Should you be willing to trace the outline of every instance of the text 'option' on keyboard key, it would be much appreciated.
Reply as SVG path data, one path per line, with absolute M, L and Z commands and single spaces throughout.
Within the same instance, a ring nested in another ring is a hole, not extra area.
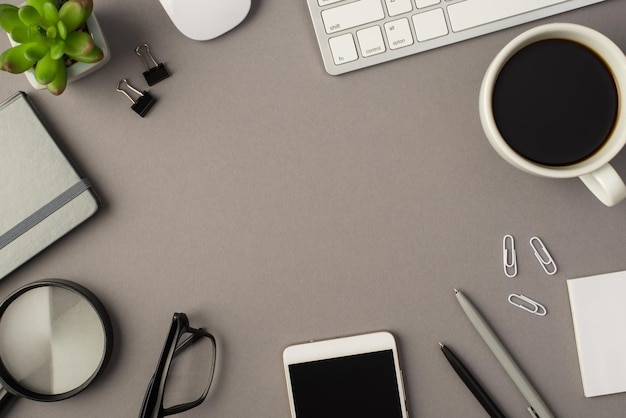
M 417 8 L 423 8 L 432 6 L 440 3 L 440 0 L 415 0 Z
M 385 52 L 386 50 L 381 30 L 379 26 L 374 26 L 366 29 L 360 30 L 356 32 L 362 56 L 366 57 L 374 55 Z
M 449 33 L 444 14 L 442 9 L 436 9 L 415 15 L 412 18 L 415 29 L 416 36 L 419 42 L 423 42 L 428 40 L 447 35 Z
M 390 49 L 397 49 L 411 45 L 414 43 L 409 24 L 408 19 L 404 18 L 393 21 L 385 23 L 385 30 L 388 40 Z
M 385 0 L 386 5 L 389 16 L 394 16 L 409 12 L 413 9 L 412 0 Z
M 342 35 L 335 37 L 329 39 L 329 43 L 334 62 L 337 66 L 351 61 L 355 61 L 358 57 L 355 44 L 352 35 L 348 33 L 349 34 Z
M 351 3 L 323 10 L 321 14 L 324 24 L 326 32 L 330 34 L 355 27 L 367 24 L 375 21 L 384 19 L 385 16 L 382 4 L 380 0 L 360 0 Z

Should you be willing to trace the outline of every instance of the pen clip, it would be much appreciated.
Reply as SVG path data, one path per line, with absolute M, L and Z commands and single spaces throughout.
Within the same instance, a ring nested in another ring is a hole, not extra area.
M 540 418 L 539 416 L 531 406 L 528 406 L 527 409 L 532 417 L 535 418 Z

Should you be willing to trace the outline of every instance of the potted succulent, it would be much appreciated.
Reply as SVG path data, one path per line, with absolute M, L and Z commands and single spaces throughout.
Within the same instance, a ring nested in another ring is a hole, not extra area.
M 32 85 L 37 88 L 47 88 L 52 94 L 59 95 L 65 90 L 68 80 L 79 78 L 106 63 L 110 57 L 109 51 L 99 26 L 92 13 L 94 0 L 26 0 L 26 4 L 19 7 L 8 4 L 0 4 L 0 27 L 6 31 L 13 46 L 0 54 L 0 69 L 12 73 L 25 73 Z

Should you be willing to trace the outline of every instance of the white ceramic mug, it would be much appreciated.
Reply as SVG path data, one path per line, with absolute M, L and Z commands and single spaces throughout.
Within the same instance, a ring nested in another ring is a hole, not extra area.
M 601 202 L 608 206 L 612 206 L 626 198 L 626 186 L 621 178 L 609 163 L 626 144 L 626 107 L 622 101 L 626 92 L 626 57 L 623 51 L 608 38 L 595 30 L 580 25 L 565 23 L 554 23 L 536 27 L 525 32 L 514 39 L 499 52 L 490 65 L 483 79 L 479 99 L 480 120 L 488 140 L 501 157 L 514 166 L 528 173 L 551 178 L 566 178 L 579 177 Z M 576 42 L 585 46 L 601 57 L 614 79 L 618 96 L 618 108 L 612 131 L 599 150 L 581 161 L 569 165 L 557 166 L 543 165 L 526 159 L 511 148 L 502 136 L 497 127 L 493 112 L 492 103 L 494 88 L 500 72 L 509 59 L 523 48 L 536 42 L 550 39 L 562 39 Z

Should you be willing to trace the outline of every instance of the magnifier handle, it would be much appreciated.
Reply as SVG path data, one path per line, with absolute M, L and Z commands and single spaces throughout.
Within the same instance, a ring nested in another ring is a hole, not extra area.
M 5 413 L 6 409 L 10 407 L 16 399 L 16 397 L 10 393 L 6 391 L 5 387 L 0 386 L 0 417 L 5 415 Z

